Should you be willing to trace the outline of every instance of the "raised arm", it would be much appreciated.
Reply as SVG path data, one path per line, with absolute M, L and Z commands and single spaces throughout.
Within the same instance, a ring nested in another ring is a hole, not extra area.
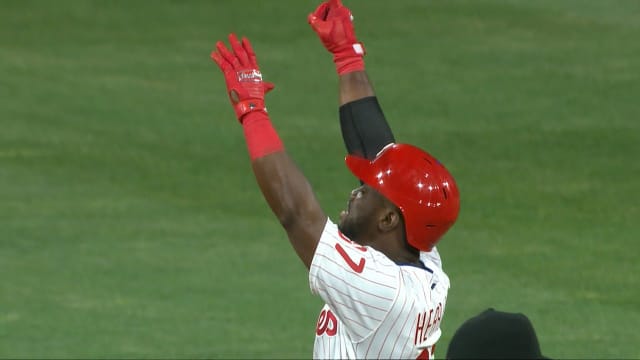
M 218 64 L 224 75 L 230 100 L 235 109 L 236 115 L 243 128 L 254 174 L 265 199 L 287 233 L 289 239 L 296 252 L 307 268 L 309 268 L 317 245 L 326 222 L 327 218 L 320 206 L 308 181 L 289 156 L 272 124 L 265 108 L 264 95 L 273 88 L 272 84 L 263 82 L 253 49 L 245 37 L 240 44 L 235 34 L 230 34 L 229 41 L 233 51 L 229 51 L 223 43 L 219 41 L 211 55 L 212 59 Z
M 320 4 L 316 10 L 308 16 L 308 20 L 311 26 L 316 33 L 327 50 L 333 54 L 333 58 L 339 78 L 339 109 L 341 129 L 344 142 L 349 154 L 372 159 L 385 146 L 395 141 L 393 134 L 385 118 L 365 69 L 363 57 L 366 52 L 363 44 L 357 41 L 353 25 L 353 17 L 349 9 L 342 5 L 341 0 L 330 0 Z

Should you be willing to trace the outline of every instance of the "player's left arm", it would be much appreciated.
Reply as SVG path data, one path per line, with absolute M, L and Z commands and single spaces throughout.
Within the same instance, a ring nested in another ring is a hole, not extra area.
M 365 68 L 364 57 L 366 52 L 363 44 L 357 40 L 354 28 L 352 12 L 338 0 L 327 0 L 319 5 L 313 13 L 309 14 L 308 21 L 312 28 L 316 33 L 327 50 L 332 54 L 339 80 L 339 113 L 342 136 L 346 147 L 349 154 L 369 159 L 373 159 L 383 147 L 395 141 L 392 131 L 385 117 Z
M 223 72 L 229 96 L 237 117 L 243 128 L 254 174 L 265 199 L 285 230 L 293 247 L 307 268 L 310 267 L 321 234 L 327 222 L 327 217 L 321 208 L 307 179 L 287 153 L 282 142 L 274 128 L 267 113 L 264 101 L 264 94 L 273 88 L 272 84 L 263 82 L 254 51 L 246 37 L 241 42 L 231 33 L 229 40 L 232 50 L 228 50 L 222 42 L 218 42 L 211 56 Z

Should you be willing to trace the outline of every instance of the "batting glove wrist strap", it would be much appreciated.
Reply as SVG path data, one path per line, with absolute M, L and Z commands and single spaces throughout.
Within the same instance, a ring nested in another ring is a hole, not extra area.
M 247 99 L 249 100 L 240 101 L 234 104 L 234 109 L 237 117 L 240 122 L 243 123 L 245 115 L 251 112 L 257 111 L 267 113 L 266 107 L 264 101 L 260 99 Z
M 356 43 L 352 45 L 352 49 L 339 53 L 335 53 L 333 59 L 336 66 L 336 70 L 339 75 L 347 74 L 348 73 L 358 71 L 363 71 L 365 68 L 363 57 L 365 53 L 364 47 L 362 43 Z

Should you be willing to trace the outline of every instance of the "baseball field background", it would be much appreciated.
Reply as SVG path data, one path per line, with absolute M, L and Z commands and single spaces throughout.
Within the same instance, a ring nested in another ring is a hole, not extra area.
M 306 272 L 255 185 L 241 131 L 225 93 L 224 79 L 208 56 L 216 41 L 233 31 L 251 38 L 265 78 L 277 86 L 266 98 L 271 117 L 294 160 L 308 176 L 326 212 L 336 220 L 356 182 L 343 164 L 344 151 L 337 119 L 337 79 L 331 59 L 305 21 L 318 2 L 309 0 L 237 1 L 4 1 L 0 1 L 0 358 L 310 358 L 320 300 L 310 294 Z M 437 356 L 443 357 L 452 334 L 463 321 L 489 307 L 527 314 L 536 328 L 544 354 L 553 358 L 640 358 L 640 243 L 640 2 L 632 0 L 439 1 L 419 0 L 344 0 L 354 13 L 357 35 L 367 48 L 366 66 L 397 140 L 422 146 L 447 165 L 456 178 L 463 198 L 459 220 L 439 246 L 451 285 Z

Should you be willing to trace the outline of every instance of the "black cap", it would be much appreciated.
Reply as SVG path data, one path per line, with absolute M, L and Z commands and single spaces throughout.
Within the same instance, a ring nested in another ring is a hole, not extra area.
M 449 344 L 446 359 L 545 359 L 541 352 L 538 340 L 534 329 L 529 319 L 521 313 L 510 313 L 498 311 L 490 308 L 464 322 L 456 331 Z

